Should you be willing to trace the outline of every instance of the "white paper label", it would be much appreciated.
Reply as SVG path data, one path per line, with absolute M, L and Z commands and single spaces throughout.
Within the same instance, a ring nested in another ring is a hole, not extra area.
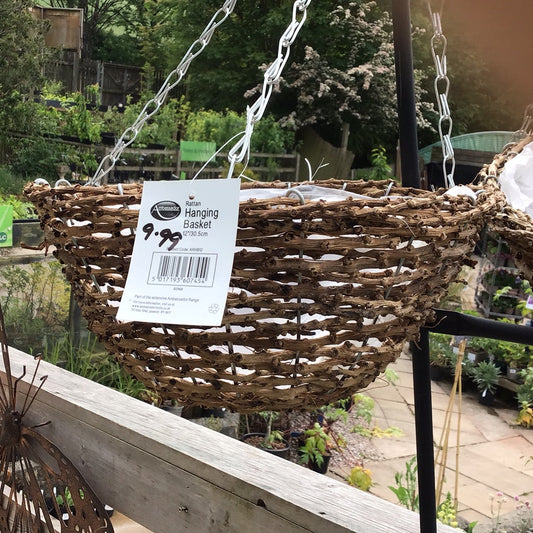
M 529 295 L 531 296 L 528 296 L 525 307 L 528 309 L 533 309 L 533 296 Z
M 239 206 L 240 179 L 210 179 L 193 181 L 151 182 L 144 183 L 138 223 L 131 264 L 117 316 L 117 320 L 205 326 L 220 326 L 223 318 L 234 255 Z

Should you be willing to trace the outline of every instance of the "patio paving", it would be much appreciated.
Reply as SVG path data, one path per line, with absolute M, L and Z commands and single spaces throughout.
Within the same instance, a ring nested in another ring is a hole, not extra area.
M 504 404 L 488 407 L 478 404 L 476 392 L 466 390 L 462 397 L 459 443 L 458 507 L 460 516 L 469 522 L 478 521 L 477 531 L 491 523 L 491 518 L 496 511 L 495 496 L 500 491 L 505 499 L 501 506 L 501 515 L 515 511 L 517 504 L 514 498 L 519 495 L 522 500 L 533 500 L 533 461 L 527 461 L 533 454 L 533 431 L 518 427 L 511 423 L 518 412 Z M 376 401 L 374 412 L 377 425 L 382 428 L 398 426 L 405 435 L 397 438 L 374 439 L 373 444 L 384 455 L 382 459 L 365 461 L 365 467 L 371 469 L 374 485 L 369 492 L 394 503 L 398 503 L 396 496 L 388 487 L 395 485 L 395 472 L 405 472 L 405 464 L 416 452 L 413 391 L 410 353 L 406 352 L 390 367 L 400 376 L 398 381 L 385 387 L 378 381 L 363 391 Z M 429 435 L 436 444 L 440 442 L 451 385 L 447 382 L 432 382 L 433 436 Z M 450 425 L 444 495 L 448 489 L 453 493 L 456 467 L 458 410 L 456 401 Z M 439 465 L 435 465 L 437 477 Z

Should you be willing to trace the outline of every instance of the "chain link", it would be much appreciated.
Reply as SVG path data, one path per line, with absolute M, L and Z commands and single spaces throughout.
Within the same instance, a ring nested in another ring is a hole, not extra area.
M 192 61 L 203 52 L 217 28 L 228 18 L 233 11 L 237 0 L 226 0 L 223 5 L 214 15 L 198 39 L 192 44 L 179 64 L 168 76 L 158 92 L 151 100 L 147 102 L 134 123 L 123 132 L 112 151 L 102 159 L 93 177 L 89 182 L 90 185 L 100 185 L 102 180 L 113 168 L 116 162 L 120 157 L 124 149 L 133 143 L 146 121 L 156 114 L 165 101 L 169 94 L 181 81 L 185 75 Z
M 228 179 L 232 176 L 236 163 L 242 162 L 245 158 L 249 159 L 251 137 L 253 132 L 254 126 L 262 117 L 266 108 L 272 93 L 274 84 L 278 81 L 285 66 L 288 60 L 291 46 L 295 40 L 307 17 L 307 8 L 312 0 L 296 0 L 293 5 L 292 16 L 292 20 L 281 37 L 279 42 L 277 58 L 272 62 L 265 72 L 261 94 L 254 103 L 253 105 L 247 107 L 247 121 L 244 134 L 228 153 L 229 168 L 228 173 Z
M 447 60 L 446 56 L 447 40 L 442 31 L 440 12 L 433 12 L 430 2 L 427 3 L 433 27 L 433 35 L 431 39 L 431 51 L 436 71 L 436 75 L 434 83 L 434 88 L 436 96 L 439 115 L 438 129 L 442 147 L 443 159 L 443 174 L 447 188 L 449 188 L 455 185 L 454 180 L 454 175 L 456 163 L 451 137 L 453 123 L 448 102 L 448 96 L 450 85 L 450 81 L 447 75 Z M 450 172 L 447 171 L 447 162 L 451 163 Z

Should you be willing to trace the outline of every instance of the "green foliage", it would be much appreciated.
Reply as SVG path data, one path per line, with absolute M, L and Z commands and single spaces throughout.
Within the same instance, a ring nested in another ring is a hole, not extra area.
M 145 390 L 145 386 L 133 377 L 125 372 L 122 368 L 97 342 L 93 337 L 89 336 L 83 345 L 74 347 L 68 335 L 51 347 L 44 350 L 43 358 L 51 363 L 90 380 L 120 391 L 134 398 L 140 398 Z
M 61 272 L 61 265 L 57 262 L 40 262 L 31 264 L 26 268 L 15 266 L 8 266 L 2 269 L 0 273 L 1 278 L 0 287 L 3 295 L 0 299 L 4 313 L 6 328 L 10 344 L 22 350 L 32 353 L 40 353 L 51 340 L 65 334 L 67 325 L 69 302 L 69 286 L 65 281 Z
M 372 149 L 371 153 L 371 157 L 372 169 L 369 176 L 371 180 L 385 180 L 391 178 L 391 168 L 388 164 L 386 150 L 383 146 L 381 146 Z
M 3 0 L 0 4 L 0 21 L 1 26 L 0 37 L 0 84 L 0 107 L 2 107 L 3 99 L 14 91 L 28 95 L 42 84 L 42 66 L 51 53 L 45 49 L 44 34 L 47 28 L 47 24 L 32 15 L 29 9 L 35 4 L 26 0 Z
M 500 370 L 492 361 L 481 361 L 472 369 L 471 374 L 473 379 L 476 384 L 479 391 L 484 392 L 494 393 L 497 385 L 500 374 Z
M 266 421 L 266 428 L 265 435 L 262 446 L 265 448 L 272 448 L 274 442 L 278 441 L 279 442 L 283 440 L 283 435 L 280 431 L 272 429 L 273 422 L 279 418 L 279 413 L 274 411 L 264 411 L 257 413 Z
M 375 404 L 374 400 L 365 394 L 357 393 L 352 396 L 352 404 L 351 411 L 357 418 L 361 418 L 366 424 L 358 424 L 354 425 L 351 431 L 359 434 L 365 437 L 370 438 L 399 437 L 403 435 L 403 433 L 399 428 L 392 426 L 382 430 L 377 424 L 371 426 L 373 419 L 373 411 Z
M 468 524 L 465 530 L 468 533 L 473 533 L 475 527 L 477 526 L 478 522 L 479 521 L 473 521 Z
M 177 148 L 177 138 L 182 135 L 190 112 L 190 106 L 184 96 L 178 99 L 172 97 L 166 101 L 140 131 L 133 144 L 134 147 L 143 147 L 151 143 L 162 144 L 168 149 Z M 149 100 L 153 97 L 152 93 L 146 92 L 138 103 L 133 103 L 129 100 L 122 113 L 116 108 L 106 111 L 103 116 L 103 129 L 114 133 L 119 137 L 133 124 Z
M 347 482 L 352 486 L 354 486 L 364 491 L 368 491 L 373 484 L 372 479 L 372 474 L 370 470 L 365 468 L 361 465 L 357 465 L 351 469 L 349 474 L 346 478 Z
M 346 422 L 348 417 L 348 413 L 344 406 L 346 402 L 350 401 L 350 399 L 338 401 L 338 404 L 329 404 L 324 406 L 320 409 L 327 423 L 330 424 L 335 422 L 339 420 Z
M 451 346 L 452 337 L 450 335 L 430 332 L 429 337 L 430 359 L 431 365 L 442 366 L 451 366 L 455 364 L 456 357 Z
M 399 472 L 395 472 L 395 486 L 389 486 L 389 488 L 396 496 L 399 503 L 407 508 L 407 509 L 418 512 L 419 510 L 419 496 L 417 492 L 417 472 L 416 455 L 405 463 L 405 473 Z
M 12 171 L 18 176 L 22 177 L 27 181 L 39 178 L 43 178 L 50 182 L 57 180 L 57 165 L 63 161 L 63 155 L 59 145 L 44 138 L 36 138 L 34 139 L 21 139 L 13 159 L 11 166 Z
M 210 110 L 202 110 L 190 114 L 188 118 L 185 136 L 185 140 L 197 141 L 214 142 L 219 149 L 236 135 L 244 131 L 246 124 L 246 115 L 229 110 L 222 112 Z M 255 125 L 254 132 L 251 141 L 251 151 L 269 153 L 285 153 L 294 149 L 294 132 L 284 129 L 280 125 L 271 115 L 267 115 Z M 230 142 L 229 149 L 234 144 Z
M 518 415 L 515 422 L 519 425 L 524 427 L 529 428 L 533 427 L 533 403 L 526 400 L 522 400 Z
M 438 506 L 437 511 L 437 515 L 438 521 L 444 524 L 453 527 L 458 527 L 457 516 L 457 512 L 452 500 L 451 494 L 452 493 L 448 492 L 444 501 Z
M 319 467 L 323 464 L 325 455 L 330 455 L 329 451 L 333 445 L 333 441 L 329 433 L 327 432 L 325 427 L 316 422 L 315 422 L 312 428 L 305 430 L 304 435 L 305 440 L 303 446 L 299 448 L 301 455 L 300 460 L 304 463 L 314 462 Z
M 519 371 L 519 375 L 522 381 L 517 390 L 517 398 L 519 403 L 522 407 L 526 404 L 531 407 L 533 407 L 533 365 Z
M 100 142 L 103 125 L 103 120 L 95 113 L 90 112 L 87 108 L 87 101 L 84 95 L 80 93 L 73 94 L 73 105 L 66 108 L 64 113 L 66 120 L 64 128 L 64 134 L 77 137 L 82 141 L 87 141 L 95 143 Z M 92 86 L 92 91 L 94 94 L 94 86 Z
M 0 205 L 11 205 L 13 208 L 13 220 L 24 219 L 37 218 L 33 208 L 33 204 L 20 200 L 19 197 L 12 194 L 0 194 Z M 0 171 L 0 177 L 2 174 L 0 169 Z
M 26 180 L 14 174 L 9 168 L 4 166 L 0 166 L 0 192 L 4 195 L 12 196 L 21 194 L 24 186 L 26 184 Z M 3 196 L 0 203 L 5 204 L 5 199 Z M 18 216 L 14 218 L 24 218 L 23 216 Z
M 375 404 L 374 400 L 370 397 L 361 393 L 357 393 L 352 396 L 353 401 L 353 405 L 352 410 L 357 418 L 362 418 L 367 424 L 371 423 L 373 416 L 373 411 Z
M 493 299 L 494 305 L 504 308 L 509 307 L 507 306 L 515 307 L 517 312 L 523 317 L 533 317 L 533 310 L 527 308 L 527 299 L 529 296 L 533 296 L 533 290 L 527 280 L 523 280 L 519 278 L 514 278 L 513 286 L 509 285 L 502 287 L 495 292 Z M 519 288 L 523 296 L 519 298 L 512 296 L 508 296 L 510 291 L 517 288 Z
M 93 53 L 93 59 L 108 62 L 112 62 L 127 65 L 134 65 L 141 66 L 142 61 L 137 38 L 133 35 L 128 34 L 123 32 L 119 35 L 110 30 L 103 30 L 98 36 Z

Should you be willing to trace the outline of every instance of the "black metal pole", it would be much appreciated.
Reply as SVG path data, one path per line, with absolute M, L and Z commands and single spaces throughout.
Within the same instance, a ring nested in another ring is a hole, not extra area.
M 442 333 L 454 335 L 480 337 L 514 342 L 529 345 L 533 345 L 533 327 L 502 322 L 480 317 L 473 316 L 453 311 L 438 309 L 434 309 L 436 318 L 434 324 L 427 324 L 424 326 L 429 332 Z
M 395 56 L 398 111 L 399 135 L 402 179 L 402 185 L 420 188 L 420 176 L 418 164 L 418 145 L 416 115 L 416 104 L 414 86 L 414 74 L 412 50 L 410 8 L 409 0 L 393 0 L 392 8 Z
M 432 410 L 431 393 L 429 347 L 429 336 L 426 329 L 421 329 L 419 344 L 412 346 L 412 358 L 415 416 L 420 520 L 420 531 L 424 533 L 437 533 L 436 513 Z M 398 115 L 402 182 L 403 186 L 420 187 L 420 178 L 418 164 L 418 149 L 411 31 L 410 0 L 393 0 L 392 9 L 398 103 Z

